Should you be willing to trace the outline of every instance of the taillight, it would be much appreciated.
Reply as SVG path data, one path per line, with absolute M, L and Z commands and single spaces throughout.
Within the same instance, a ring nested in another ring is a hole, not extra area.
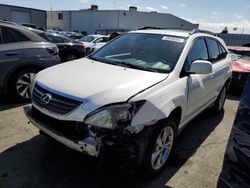
M 52 47 L 50 48 L 46 48 L 48 52 L 52 55 L 58 55 L 59 53 L 59 49 L 56 47 Z
M 84 49 L 85 47 L 83 43 L 80 43 L 80 47 Z

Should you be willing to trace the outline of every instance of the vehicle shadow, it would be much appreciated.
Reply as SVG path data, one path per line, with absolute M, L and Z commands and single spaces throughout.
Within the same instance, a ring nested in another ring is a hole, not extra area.
M 0 111 L 8 110 L 14 108 L 25 105 L 31 103 L 28 101 L 26 102 L 20 101 L 6 97 L 0 97 Z
M 164 172 L 155 179 L 145 180 L 131 176 L 124 175 L 122 169 L 115 169 L 110 167 L 113 165 L 103 167 L 99 167 L 96 159 L 88 157 L 67 148 L 59 143 L 53 141 L 49 141 L 45 136 L 41 135 L 36 136 L 29 140 L 20 144 L 18 144 L 0 153 L 0 188 L 19 187 L 34 187 L 38 188 L 47 187 L 63 188 L 70 187 L 74 188 L 82 187 L 86 188 L 91 187 L 139 187 L 162 187 L 166 188 L 166 183 L 196 151 L 203 142 L 209 135 L 219 124 L 223 118 L 224 112 L 215 116 L 207 116 L 208 111 L 205 111 L 189 124 L 179 136 L 176 147 L 174 158 Z
M 228 94 L 227 97 L 227 99 L 236 101 L 240 101 L 239 100 L 241 97 L 241 95 L 232 94 Z

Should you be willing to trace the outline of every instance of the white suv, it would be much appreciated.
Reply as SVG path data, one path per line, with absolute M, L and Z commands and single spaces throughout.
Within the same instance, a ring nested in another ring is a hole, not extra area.
M 223 108 L 231 75 L 230 64 L 232 60 L 223 41 L 219 38 L 207 32 L 196 30 L 190 32 L 178 30 L 158 29 L 143 29 L 129 32 L 114 40 L 87 58 L 81 59 L 66 63 L 41 71 L 35 79 L 31 87 L 32 91 L 32 107 L 25 107 L 24 111 L 30 121 L 44 133 L 69 147 L 89 155 L 99 157 L 109 156 L 115 158 L 122 156 L 136 164 L 146 175 L 155 175 L 162 171 L 172 154 L 178 133 L 184 128 L 186 124 L 207 108 L 213 106 L 214 112 L 220 112 Z

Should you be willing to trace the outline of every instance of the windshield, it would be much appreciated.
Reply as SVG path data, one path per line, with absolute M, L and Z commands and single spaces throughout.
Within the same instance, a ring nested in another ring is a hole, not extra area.
M 86 36 L 82 38 L 81 37 L 80 41 L 87 42 L 91 42 L 96 38 L 92 36 Z
M 250 51 L 241 51 L 233 50 L 229 50 L 230 53 L 235 54 L 239 56 L 239 61 L 249 61 L 250 63 Z
M 167 73 L 171 72 L 174 68 L 177 62 L 186 42 L 186 38 L 179 37 L 173 36 L 169 36 L 158 34 L 131 33 L 130 33 L 128 33 L 111 42 L 88 58 L 91 58 L 103 62 L 108 63 L 135 68 L 149 70 L 157 72 Z

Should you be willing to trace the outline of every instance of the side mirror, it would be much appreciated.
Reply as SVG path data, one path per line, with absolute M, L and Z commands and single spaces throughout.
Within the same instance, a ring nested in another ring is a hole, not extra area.
M 211 62 L 203 60 L 198 60 L 194 61 L 191 65 L 190 70 L 189 72 L 195 74 L 209 74 L 213 73 L 213 67 Z

